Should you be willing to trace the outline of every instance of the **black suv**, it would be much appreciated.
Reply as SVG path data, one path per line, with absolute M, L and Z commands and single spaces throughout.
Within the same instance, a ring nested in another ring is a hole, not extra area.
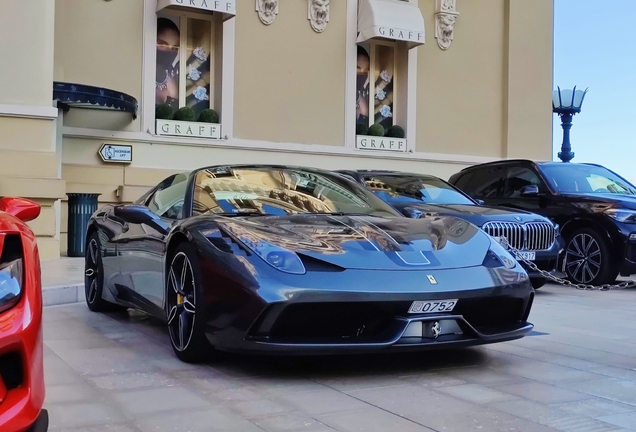
M 508 160 L 469 167 L 451 176 L 449 182 L 473 197 L 483 200 L 488 204 L 516 208 L 544 215 L 560 225 L 566 244 L 562 267 L 572 282 L 598 285 L 614 282 L 618 274 L 626 276 L 636 273 L 636 187 L 617 174 L 600 165 L 553 162 L 535 162 L 528 160 Z
M 367 188 L 407 217 L 416 218 L 431 216 L 453 216 L 467 221 L 479 227 L 493 237 L 506 237 L 507 241 L 520 250 L 523 257 L 534 262 L 539 269 L 555 274 L 559 255 L 564 245 L 558 226 L 543 216 L 522 211 L 482 205 L 443 180 L 434 176 L 391 171 L 369 170 L 343 170 L 337 172 L 352 179 Z M 537 289 L 545 284 L 546 278 L 522 264 L 527 271 L 533 286 Z

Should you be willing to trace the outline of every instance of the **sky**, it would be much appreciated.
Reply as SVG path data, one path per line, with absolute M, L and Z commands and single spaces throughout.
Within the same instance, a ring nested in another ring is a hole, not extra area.
M 636 32 L 633 27 L 636 16 L 636 0 L 555 0 L 554 35 L 554 87 L 583 89 L 589 88 L 580 113 L 574 116 L 571 132 L 571 142 L 575 157 L 572 162 L 582 162 L 600 163 L 636 184 L 636 134 L 633 130 L 636 126 Z M 562 141 L 562 130 L 559 116 L 554 114 L 553 158 L 557 161 Z

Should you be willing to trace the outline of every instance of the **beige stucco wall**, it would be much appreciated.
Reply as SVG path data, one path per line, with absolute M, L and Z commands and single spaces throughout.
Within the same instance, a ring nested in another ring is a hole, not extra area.
M 307 1 L 284 1 L 280 6 L 280 12 L 273 24 L 269 26 L 263 25 L 256 14 L 254 1 L 237 1 L 235 64 L 235 137 L 271 141 L 344 146 L 345 136 L 346 0 L 331 1 L 330 21 L 326 30 L 320 34 L 313 31 L 307 18 Z
M 55 80 L 104 87 L 123 92 L 141 100 L 142 90 L 143 38 L 143 0 L 96 1 L 76 0 L 55 0 L 55 57 L 54 72 Z M 131 116 L 119 113 L 90 110 L 75 110 L 71 109 L 64 118 L 65 126 L 86 127 L 111 130 L 140 130 L 140 120 L 132 121 Z
M 57 213 L 55 205 L 56 200 L 64 195 L 65 184 L 58 176 L 58 158 L 56 154 L 56 121 L 53 114 L 48 116 L 40 116 L 32 114 L 52 105 L 54 0 L 41 0 L 35 8 L 31 3 L 10 0 L 0 2 L 0 91 L 0 196 L 22 196 L 38 202 L 42 207 L 40 217 L 28 223 L 38 237 L 40 257 L 44 259 L 59 257 L 59 237 L 57 233 Z M 22 106 L 20 113 L 11 112 L 1 106 L 18 105 Z
M 448 51 L 439 50 L 435 37 L 435 1 L 420 0 L 420 7 L 424 15 L 427 29 L 426 46 L 418 48 L 417 113 L 417 150 L 476 156 L 550 159 L 552 140 L 552 119 L 551 106 L 553 51 L 553 0 L 475 0 L 458 2 L 459 17 L 455 26 L 454 39 Z
M 420 7 L 424 15 L 427 33 L 425 46 L 419 48 L 418 54 L 417 111 L 417 150 L 459 154 L 500 157 L 503 138 L 504 54 L 504 5 L 506 0 L 474 0 L 458 2 L 459 15 L 455 28 L 454 40 L 448 50 L 440 50 L 435 39 L 435 2 L 430 0 L 420 0 Z
M 504 119 L 506 132 L 502 156 L 512 158 L 528 158 L 538 160 L 552 160 L 552 136 L 553 42 L 554 0 L 534 0 L 530 2 L 522 0 L 507 0 L 506 16 L 507 20 L 506 54 L 507 60 L 506 78 L 507 92 L 504 104 L 506 115 Z
M 36 7 L 32 4 L 20 1 L 0 1 L 0 51 L 2 55 L 0 63 L 0 103 L 9 104 L 44 106 L 51 106 L 51 79 L 53 68 L 52 58 L 53 54 L 53 32 L 54 0 L 41 0 Z

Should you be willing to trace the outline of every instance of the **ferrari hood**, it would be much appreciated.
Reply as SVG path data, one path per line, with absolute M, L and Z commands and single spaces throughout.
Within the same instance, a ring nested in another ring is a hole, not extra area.
M 443 269 L 477 266 L 481 265 L 490 246 L 490 238 L 474 225 L 464 220 L 453 217 L 430 217 L 422 219 L 392 218 L 365 216 L 339 216 L 306 214 L 306 215 L 243 217 L 239 218 L 216 218 L 219 228 L 235 239 L 251 248 L 269 244 L 295 252 L 301 256 L 306 256 L 348 269 L 369 269 L 412 270 Z

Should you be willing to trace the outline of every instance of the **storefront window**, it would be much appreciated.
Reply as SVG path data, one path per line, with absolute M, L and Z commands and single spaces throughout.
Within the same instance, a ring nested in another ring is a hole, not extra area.
M 169 105 L 173 111 L 185 106 L 192 108 L 197 118 L 205 108 L 212 108 L 211 78 L 213 42 L 212 38 L 213 32 L 211 20 L 193 18 L 183 16 L 159 15 L 157 23 L 157 52 L 156 75 L 156 105 Z
M 394 125 L 394 105 L 395 99 L 394 84 L 396 72 L 396 52 L 394 44 L 366 43 L 358 44 L 357 63 L 357 90 L 356 113 L 356 124 L 370 126 L 377 122 L 387 129 Z

